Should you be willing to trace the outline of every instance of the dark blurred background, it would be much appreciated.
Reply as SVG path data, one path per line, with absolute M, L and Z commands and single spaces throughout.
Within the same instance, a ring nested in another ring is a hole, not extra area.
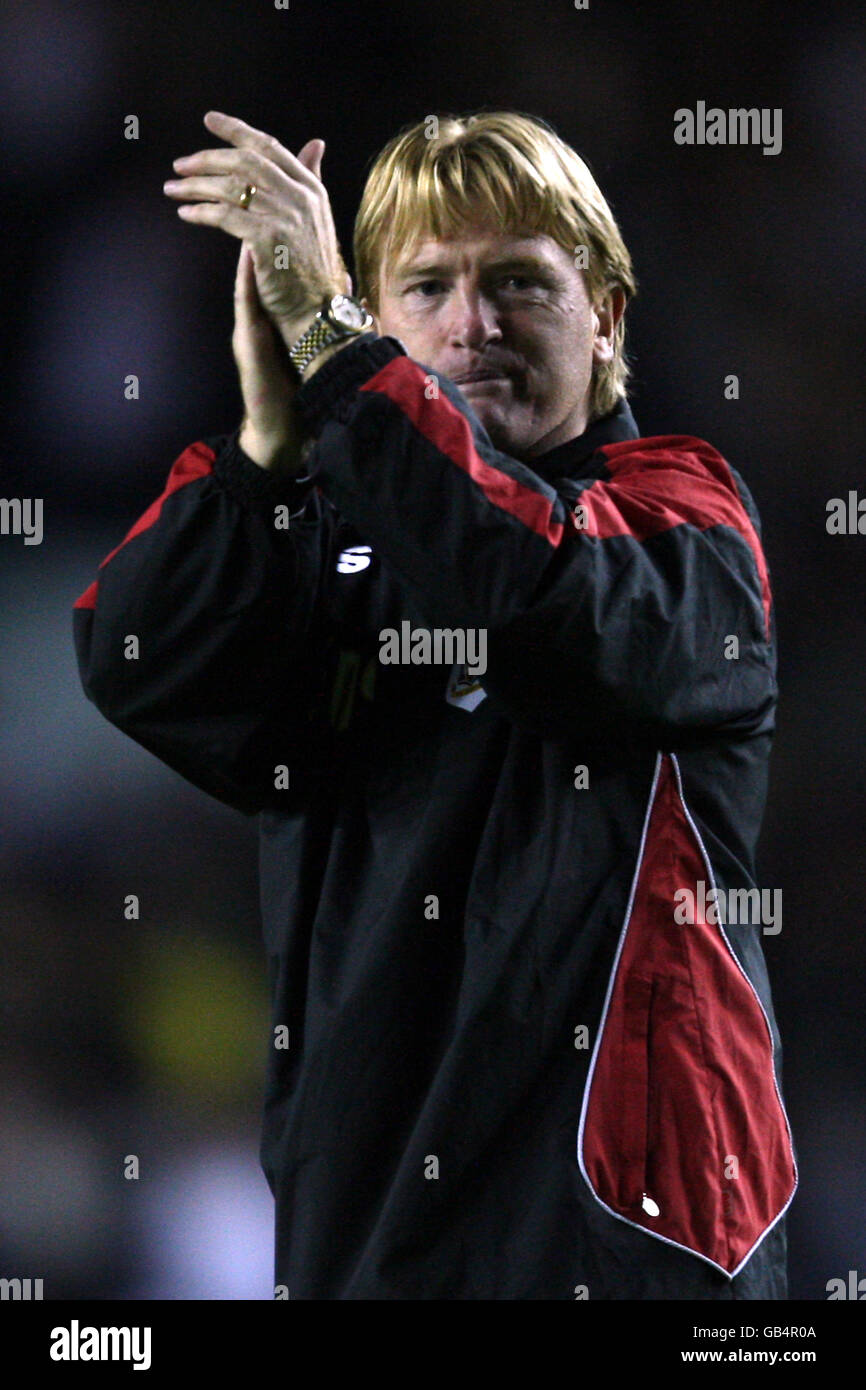
M 327 140 L 323 169 L 346 257 L 369 161 L 399 126 L 431 113 L 508 106 L 542 115 L 589 161 L 620 222 L 641 286 L 629 316 L 633 406 L 642 432 L 705 436 L 744 473 L 760 509 L 778 609 L 781 700 L 760 880 L 784 891 L 782 934 L 764 939 L 784 1042 L 784 1090 L 801 1166 L 801 1188 L 789 1215 L 792 1298 L 825 1299 L 827 1279 L 866 1272 L 866 1035 L 864 1001 L 866 536 L 827 535 L 826 502 L 864 484 L 863 355 L 866 18 L 858 5 L 611 0 L 484 4 L 292 0 L 284 11 L 269 3 L 6 0 L 0 25 L 0 70 L 5 238 L 2 496 L 44 498 L 44 543 L 1 536 L 0 867 L 2 1046 L 0 1053 L 0 1275 L 45 1279 L 45 1297 L 270 1298 L 272 1202 L 256 1157 L 268 1028 L 258 917 L 255 823 L 208 800 L 107 724 L 83 697 L 74 663 L 70 609 L 103 558 L 161 489 L 172 462 L 190 441 L 237 426 L 241 411 L 230 346 L 236 243 L 217 231 L 184 224 L 161 190 L 175 156 L 218 144 L 201 123 L 209 107 L 240 116 L 296 150 L 312 136 Z M 783 150 L 675 145 L 673 111 L 696 105 L 783 108 Z M 140 400 L 124 400 L 124 377 L 140 376 Z M 739 376 L 740 400 L 725 400 L 724 378 Z M 126 920 L 123 900 L 139 895 L 140 919 Z M 126 116 L 138 116 L 140 139 L 124 139 Z M 139 1158 L 138 1180 L 123 1176 L 127 1155 Z

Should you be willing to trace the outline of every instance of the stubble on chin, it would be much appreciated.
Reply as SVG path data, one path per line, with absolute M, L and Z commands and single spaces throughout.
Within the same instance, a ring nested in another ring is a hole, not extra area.
M 488 425 L 482 418 L 482 422 L 493 445 L 500 452 L 515 458 L 523 458 L 523 451 L 526 446 L 522 431 L 506 420 L 499 418 L 493 421 Z

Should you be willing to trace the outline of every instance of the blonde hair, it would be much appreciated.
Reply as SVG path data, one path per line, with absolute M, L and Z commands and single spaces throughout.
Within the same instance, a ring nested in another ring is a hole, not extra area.
M 595 306 L 616 286 L 624 291 L 626 303 L 637 291 L 631 259 L 609 207 L 585 161 L 542 120 L 516 111 L 484 111 L 468 116 L 431 116 L 398 132 L 376 157 L 366 181 L 354 228 L 355 291 L 377 314 L 383 264 L 395 248 L 406 249 L 421 238 L 445 239 L 489 219 L 505 234 L 546 234 L 559 244 L 585 273 L 589 297 Z M 629 369 L 624 352 L 624 315 L 615 329 L 612 360 L 595 366 L 590 396 L 590 419 L 610 412 L 625 393 Z

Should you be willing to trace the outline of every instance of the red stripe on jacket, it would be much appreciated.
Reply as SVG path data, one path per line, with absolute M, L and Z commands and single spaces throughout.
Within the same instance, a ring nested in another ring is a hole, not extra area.
M 380 392 L 392 400 L 429 442 L 471 477 L 491 503 L 514 517 L 556 547 L 561 541 L 564 529 L 563 524 L 553 519 L 553 506 L 547 498 L 485 462 L 476 451 L 471 426 L 466 418 L 444 394 L 433 400 L 427 400 L 424 390 L 426 376 L 412 359 L 400 356 L 390 362 L 362 386 L 361 390 Z
M 104 558 L 99 567 L 103 568 L 129 541 L 155 524 L 159 517 L 165 500 L 182 487 L 211 473 L 215 457 L 214 450 L 201 442 L 197 442 L 187 448 L 174 463 L 163 491 L 134 524 L 120 543 Z M 93 582 L 74 604 L 74 608 L 95 609 L 98 592 L 98 580 Z
M 739 532 L 751 549 L 760 582 L 765 631 L 769 637 L 769 615 L 772 600 L 767 565 L 759 537 L 739 497 L 731 470 L 722 456 L 703 440 L 685 436 L 664 436 L 603 446 L 600 450 L 612 475 L 611 481 L 595 482 L 583 491 L 577 501 L 586 508 L 585 522 L 579 529 L 598 538 L 627 535 L 641 541 L 684 522 L 702 530 L 721 523 Z M 659 486 L 658 472 L 664 472 L 663 487 Z
M 766 633 L 768 637 L 771 595 L 766 561 L 755 529 L 740 500 L 731 471 L 722 456 L 704 441 L 686 436 L 668 436 L 602 446 L 600 450 L 613 477 L 608 481 L 595 481 L 578 499 L 587 509 L 588 521 L 577 530 L 595 537 L 629 536 L 639 541 L 686 522 L 702 530 L 719 523 L 734 528 L 749 544 L 758 571 Z M 413 359 L 401 356 L 392 360 L 359 389 L 387 395 L 429 442 L 471 477 L 491 503 L 510 514 L 556 547 L 562 539 L 564 526 L 553 520 L 553 506 L 546 498 L 487 463 L 478 455 L 469 421 L 444 395 L 428 401 L 423 388 L 427 379 Z M 663 491 L 658 488 L 659 469 L 665 472 Z

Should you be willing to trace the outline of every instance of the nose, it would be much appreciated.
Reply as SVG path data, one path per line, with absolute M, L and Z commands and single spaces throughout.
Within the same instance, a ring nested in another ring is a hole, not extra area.
M 452 315 L 449 326 L 452 345 L 477 350 L 482 349 L 487 343 L 501 339 L 502 334 L 495 308 L 488 297 L 475 285 L 456 286 L 451 302 Z

